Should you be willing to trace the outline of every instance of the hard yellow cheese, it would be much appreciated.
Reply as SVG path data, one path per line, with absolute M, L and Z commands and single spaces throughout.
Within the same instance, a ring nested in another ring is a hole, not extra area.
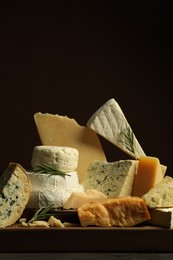
M 58 146 L 75 147 L 79 152 L 79 158 L 77 171 L 80 183 L 82 181 L 88 167 L 93 160 L 99 160 L 106 161 L 106 157 L 101 145 L 100 141 L 96 133 L 92 130 L 84 126 L 80 126 L 74 119 L 71 119 L 66 116 L 54 115 L 47 113 L 43 113 L 39 112 L 34 114 L 34 118 L 40 138 L 43 145 Z
M 141 156 L 139 159 L 137 171 L 134 182 L 133 193 L 134 196 L 138 196 L 140 197 L 147 193 L 147 192 L 157 184 L 163 180 L 163 172 L 162 167 L 158 158 L 149 156 Z

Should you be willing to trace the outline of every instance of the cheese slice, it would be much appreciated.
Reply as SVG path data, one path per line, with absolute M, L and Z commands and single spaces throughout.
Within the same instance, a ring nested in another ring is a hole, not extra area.
M 150 208 L 149 211 L 151 219 L 148 222 L 149 224 L 162 227 L 173 229 L 173 207 L 171 208 Z
M 74 209 L 78 208 L 84 204 L 84 203 L 91 202 L 98 202 L 103 200 L 107 198 L 107 196 L 101 192 L 98 191 L 93 189 L 89 189 L 89 190 L 82 192 L 73 192 L 70 196 L 66 202 L 64 206 L 64 209 Z
M 87 169 L 90 163 L 94 160 L 99 160 L 106 161 L 106 157 L 101 144 L 99 138 L 95 132 L 87 127 L 81 126 L 73 119 L 71 119 L 66 116 L 54 115 L 47 113 L 44 114 L 39 112 L 34 115 L 35 121 L 41 141 L 43 145 L 56 146 L 63 146 L 76 148 L 79 152 L 79 158 L 77 170 L 80 182 L 82 181 L 85 175 Z
M 0 176 L 0 228 L 3 228 L 11 225 L 15 223 L 21 216 L 22 215 L 27 203 L 28 203 L 31 194 L 32 186 L 31 188 L 31 183 L 28 176 L 26 171 L 25 170 L 20 164 L 16 163 L 10 163 L 7 168 L 5 172 Z
M 126 196 L 125 197 L 117 198 L 107 199 L 102 202 L 92 202 L 86 203 L 77 209 L 78 214 L 81 225 L 85 227 L 88 226 L 94 226 L 92 225 L 99 226 L 108 227 L 113 226 L 128 227 L 137 225 L 150 219 L 150 215 L 148 209 L 144 200 L 138 197 Z
M 31 164 L 32 168 L 34 168 L 40 165 L 48 165 L 57 169 L 64 172 L 71 172 L 76 170 L 78 165 L 78 161 L 79 153 L 77 149 L 70 147 L 51 146 L 47 146 L 41 145 L 42 146 L 38 146 L 34 147 L 33 153 L 32 155 Z
M 148 207 L 153 208 L 168 207 L 166 208 L 173 207 L 173 178 L 169 176 L 165 176 L 161 182 L 156 185 L 145 194 L 141 197 L 146 201 Z
M 145 155 L 145 154 L 139 143 L 132 130 L 130 125 L 127 120 L 118 103 L 117 103 L 113 98 L 109 100 L 95 112 L 87 122 L 87 126 L 119 148 L 130 156 L 134 159 L 139 159 L 141 155 Z
M 36 173 L 32 172 L 28 172 L 28 175 L 30 179 L 32 186 L 32 193 L 30 197 L 29 201 L 26 207 L 29 208 L 37 208 L 43 206 L 48 206 L 49 204 L 53 204 L 55 208 L 63 207 L 67 200 L 73 192 L 83 192 L 84 190 L 83 185 L 79 184 L 78 175 L 76 171 L 72 172 L 70 172 L 63 176 L 44 174 Z
M 137 171 L 134 182 L 133 194 L 134 196 L 138 196 L 140 197 L 147 193 L 147 192 L 157 184 L 163 180 L 163 174 L 162 167 L 161 167 L 159 159 L 155 157 L 147 156 L 141 156 L 139 160 Z
M 91 163 L 89 167 L 86 175 L 83 181 L 82 182 L 83 188 L 84 186 L 85 191 L 89 189 L 95 189 L 103 193 L 109 198 L 120 197 L 130 195 L 132 194 L 133 185 L 137 167 L 137 161 L 135 160 L 118 160 L 120 161 L 111 162 L 95 161 Z

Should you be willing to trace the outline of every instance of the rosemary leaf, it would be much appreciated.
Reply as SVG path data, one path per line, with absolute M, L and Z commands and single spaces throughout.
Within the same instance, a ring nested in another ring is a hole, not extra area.
M 123 135 L 125 140 L 123 141 L 124 140 L 119 140 L 119 142 L 121 142 L 128 150 L 134 154 L 135 154 L 134 141 L 134 136 L 133 132 L 130 127 L 129 128 L 126 124 L 126 128 L 125 128 L 121 130 L 121 134 Z
M 63 177 L 67 176 L 65 175 L 69 176 L 70 176 L 70 175 L 62 171 L 61 171 L 54 167 L 46 164 L 42 164 L 44 165 L 38 165 L 31 170 L 32 172 L 45 174 L 54 175 L 59 175 Z
M 52 204 L 48 205 L 47 207 L 43 207 L 43 206 L 37 210 L 33 216 L 27 223 L 30 223 L 34 221 L 42 220 L 46 219 L 52 215 L 52 213 L 50 211 L 54 210 L 54 205 Z

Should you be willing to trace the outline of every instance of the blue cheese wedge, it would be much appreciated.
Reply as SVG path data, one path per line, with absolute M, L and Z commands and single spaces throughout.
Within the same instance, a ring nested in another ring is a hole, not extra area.
M 118 160 L 120 161 L 111 162 L 95 161 L 91 163 L 88 169 L 82 184 L 85 190 L 92 189 L 98 190 L 99 191 L 103 193 L 109 198 L 119 197 L 131 195 L 132 193 L 133 185 L 136 172 L 138 164 L 136 160 Z
M 149 208 L 158 208 L 165 207 L 170 208 L 168 207 L 173 207 L 173 178 L 170 176 L 165 176 L 162 181 L 157 184 L 145 194 L 142 196 L 146 203 Z
M 0 228 L 3 228 L 11 225 L 15 223 L 21 216 L 22 215 L 27 203 L 28 203 L 31 193 L 32 189 L 30 180 L 25 170 L 20 164 L 14 163 L 10 163 L 6 170 L 0 177 Z
M 139 159 L 141 155 L 145 155 L 145 154 L 139 143 L 132 130 L 118 103 L 117 103 L 113 98 L 109 100 L 93 114 L 87 123 L 87 126 L 101 136 L 106 139 L 110 142 L 115 145 L 119 148 L 124 152 L 128 154 L 132 159 Z

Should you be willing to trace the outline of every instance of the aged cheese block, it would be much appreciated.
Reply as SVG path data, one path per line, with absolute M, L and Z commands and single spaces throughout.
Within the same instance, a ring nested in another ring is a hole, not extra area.
M 167 228 L 173 229 L 173 207 L 171 208 L 150 208 L 149 211 L 151 218 L 148 222 L 149 223 L 152 225 L 159 226 Z
M 155 186 L 155 187 L 151 189 L 145 194 L 141 197 L 146 201 L 148 207 L 153 208 L 165 207 L 170 208 L 168 207 L 173 207 L 173 178 L 169 176 L 165 176 L 161 182 L 156 185 Z
M 134 196 L 138 196 L 140 197 L 146 193 L 157 184 L 163 180 L 163 174 L 159 159 L 155 157 L 147 156 L 141 156 L 139 160 L 137 171 L 134 182 L 133 194 Z
M 80 192 L 84 191 L 83 185 L 79 184 L 78 176 L 76 171 L 72 172 L 70 172 L 63 176 L 44 174 L 36 173 L 32 172 L 28 172 L 28 175 L 30 179 L 32 186 L 32 193 L 30 197 L 29 201 L 26 207 L 29 208 L 37 208 L 41 206 L 48 206 L 48 204 L 54 204 L 54 208 L 63 207 L 65 203 L 73 191 L 80 191 Z
M 3 228 L 11 225 L 15 223 L 21 216 L 29 200 L 31 194 L 32 186 L 31 188 L 31 183 L 26 171 L 25 170 L 20 164 L 16 163 L 10 163 L 6 170 L 0 177 L 0 228 Z
M 132 130 L 127 120 L 118 103 L 117 103 L 113 98 L 109 100 L 93 114 L 87 123 L 87 126 L 119 148 L 130 156 L 134 159 L 139 159 L 140 156 L 145 154 L 139 143 Z
M 126 227 L 130 226 L 134 226 L 150 219 L 150 215 L 148 209 L 144 200 L 138 197 L 126 196 L 126 197 L 107 199 L 102 202 L 92 202 L 86 203 L 77 209 L 78 214 L 81 225 L 85 227 L 94 225 L 97 226 L 109 227 L 112 226 L 122 226 Z
M 64 206 L 64 209 L 74 209 L 78 208 L 84 204 L 84 203 L 89 202 L 97 202 L 102 201 L 102 200 L 107 198 L 107 196 L 103 193 L 93 189 L 91 189 L 81 192 L 73 192 L 70 196 L 68 200 L 66 202 Z
M 71 119 L 66 116 L 54 115 L 47 113 L 43 113 L 38 112 L 34 116 L 35 121 L 41 141 L 43 145 L 56 146 L 63 146 L 76 148 L 79 152 L 79 157 L 77 170 L 80 183 L 83 178 L 90 163 L 94 160 L 99 160 L 106 161 L 106 157 L 102 148 L 99 138 L 95 132 L 87 127 L 81 126 L 73 119 Z
M 79 153 L 77 149 L 70 147 L 51 146 L 47 146 L 41 145 L 42 146 L 38 146 L 34 147 L 33 153 L 32 155 L 31 164 L 32 168 L 34 168 L 39 165 L 48 165 L 54 167 L 59 170 L 65 172 L 69 172 L 74 171 L 77 169 L 78 163 Z
M 126 196 L 132 194 L 134 179 L 136 173 L 137 165 L 138 162 L 135 160 L 118 160 L 120 161 L 111 162 L 95 161 L 91 163 L 87 171 L 87 173 L 83 181 L 82 180 L 82 184 L 85 190 L 91 189 L 95 189 L 99 191 L 104 193 L 109 198 Z

